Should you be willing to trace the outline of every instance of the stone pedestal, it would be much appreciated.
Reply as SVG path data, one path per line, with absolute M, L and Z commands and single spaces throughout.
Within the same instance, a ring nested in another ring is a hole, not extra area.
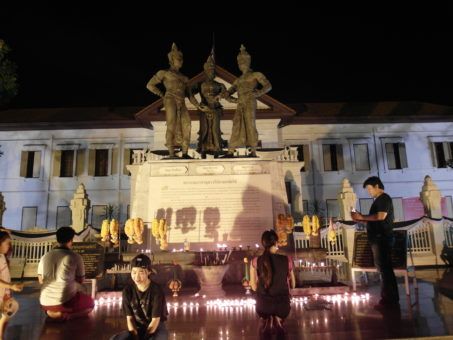
M 200 286 L 200 291 L 198 292 L 200 296 L 206 295 L 207 298 L 221 298 L 225 296 L 225 293 L 222 287 L 222 281 L 225 273 L 228 269 L 230 265 L 226 265 L 212 266 L 204 266 L 194 267 L 194 270 L 199 280 Z
M 215 249 L 216 244 L 226 244 L 228 248 L 242 246 L 253 246 L 260 241 L 261 235 L 264 230 L 273 228 L 279 214 L 289 215 L 284 169 L 281 161 L 251 158 L 233 158 L 235 159 L 183 160 L 149 160 L 142 164 L 127 166 L 131 173 L 131 218 L 139 217 L 149 224 L 153 218 L 163 218 L 167 219 L 169 248 L 181 248 L 185 241 L 195 248 Z
M 350 215 L 351 210 L 356 208 L 357 197 L 353 190 L 353 189 L 348 179 L 344 178 L 342 182 L 342 186 L 340 192 L 338 192 L 337 199 L 339 205 L 340 213 L 340 219 L 344 221 L 352 221 L 351 214 Z
M 90 201 L 86 192 L 84 185 L 80 184 L 78 187 L 74 196 L 70 203 L 70 207 L 72 212 L 72 227 L 76 232 L 80 232 L 85 228 L 86 224 L 88 211 L 90 208 Z

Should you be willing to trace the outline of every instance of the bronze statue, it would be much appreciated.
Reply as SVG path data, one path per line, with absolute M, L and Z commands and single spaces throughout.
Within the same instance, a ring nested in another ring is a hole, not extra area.
M 228 90 L 229 95 L 238 92 L 238 98 L 231 97 L 226 100 L 238 104 L 233 120 L 233 124 L 228 151 L 226 157 L 232 157 L 234 152 L 235 148 L 242 146 L 251 147 L 251 152 L 249 156 L 256 157 L 256 148 L 258 144 L 258 133 L 256 127 L 256 114 L 257 98 L 263 95 L 271 90 L 271 84 L 261 72 L 254 72 L 250 69 L 251 57 L 242 44 L 237 59 L 239 68 L 242 72 L 242 75 L 234 81 L 233 85 Z
M 166 122 L 167 126 L 166 135 L 166 145 L 169 151 L 169 156 L 174 158 L 175 147 L 181 146 L 183 158 L 191 158 L 187 155 L 190 141 L 191 122 L 188 110 L 185 104 L 185 96 L 189 97 L 188 88 L 188 78 L 178 71 L 182 67 L 183 61 L 183 56 L 182 52 L 178 50 L 177 45 L 173 43 L 172 48 L 168 55 L 170 67 L 168 70 L 161 70 L 156 73 L 147 84 L 148 90 L 160 97 L 163 97 L 164 108 L 166 113 Z M 165 88 L 165 94 L 156 86 L 162 83 Z
M 225 86 L 222 84 L 214 80 L 215 76 L 215 62 L 213 57 L 211 54 L 204 65 L 204 71 L 206 76 L 206 80 L 198 84 L 192 88 L 190 102 L 200 110 L 200 125 L 198 149 L 204 159 L 207 153 L 211 153 L 217 156 L 222 149 L 222 143 L 220 126 L 220 122 L 223 108 L 219 101 L 220 98 L 225 98 L 229 96 Z M 200 94 L 201 100 L 199 104 L 194 96 L 197 92 Z

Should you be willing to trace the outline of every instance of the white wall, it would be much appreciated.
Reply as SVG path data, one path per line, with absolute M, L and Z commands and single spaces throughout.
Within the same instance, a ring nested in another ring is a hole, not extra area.
M 153 145 L 153 131 L 142 128 L 128 128 L 120 129 L 64 130 L 27 131 L 0 132 L 0 144 L 3 155 L 0 159 L 0 190 L 4 195 L 7 209 L 4 214 L 3 225 L 13 229 L 21 229 L 22 207 L 31 206 L 38 206 L 37 227 L 55 228 L 57 206 L 68 205 L 79 183 L 84 183 L 91 201 L 91 205 L 104 205 L 111 204 L 120 208 L 122 222 L 126 219 L 127 207 L 129 200 L 129 192 L 130 180 L 129 176 L 123 174 L 123 149 L 135 144 L 142 145 Z M 114 175 L 103 177 L 88 176 L 88 152 L 85 152 L 84 172 L 81 176 L 64 178 L 53 175 L 53 151 L 59 148 L 59 145 L 68 143 L 80 144 L 80 148 L 86 150 L 91 143 L 112 143 L 118 150 L 118 158 Z M 28 178 L 20 177 L 21 150 L 31 149 L 40 147 L 42 151 L 40 178 Z
M 0 190 L 4 195 L 7 208 L 2 223 L 9 228 L 20 229 L 23 206 L 38 206 L 37 226 L 55 228 L 56 212 L 57 206 L 69 203 L 78 184 L 84 182 L 92 205 L 101 205 L 112 204 L 120 207 L 122 221 L 126 220 L 126 210 L 129 203 L 130 177 L 123 174 L 123 149 L 135 143 L 149 144 L 153 149 L 163 149 L 165 124 L 154 124 L 154 131 L 142 128 L 75 130 L 18 131 L 0 131 L 0 150 L 4 153 L 0 160 Z M 292 125 L 277 129 L 278 120 L 271 119 L 257 122 L 257 128 L 264 148 L 296 144 L 309 144 L 311 161 L 310 170 L 301 173 L 302 199 L 310 201 L 317 200 L 336 199 L 342 178 L 348 177 L 359 199 L 368 197 L 362 186 L 363 180 L 372 175 L 379 175 L 386 186 L 386 190 L 392 197 L 418 197 L 425 175 L 430 175 L 436 183 L 444 196 L 453 196 L 453 168 L 439 169 L 435 167 L 430 146 L 429 138 L 435 136 L 453 136 L 453 123 L 383 124 L 350 124 Z M 78 177 L 64 178 L 52 176 L 52 151 L 61 143 L 79 143 L 81 148 L 87 148 L 90 143 L 114 143 L 119 150 L 116 174 L 105 177 L 88 176 L 86 161 L 84 174 Z M 401 170 L 388 170 L 384 157 L 381 139 L 390 137 L 401 137 L 405 142 L 409 168 Z M 30 144 L 40 147 L 43 152 L 41 160 L 42 170 L 39 178 L 20 178 L 20 153 Z M 343 151 L 345 171 L 323 171 L 322 142 L 343 143 Z M 350 147 L 355 141 L 368 144 L 371 170 L 367 171 L 355 171 Z M 228 140 L 231 133 L 231 121 L 222 121 L 223 138 Z M 197 123 L 193 122 L 191 138 L 195 144 Z
M 312 201 L 316 199 L 324 202 L 328 199 L 335 199 L 342 179 L 347 177 L 353 186 L 358 198 L 368 198 L 367 194 L 362 187 L 363 181 L 370 176 L 378 175 L 386 186 L 386 192 L 393 197 L 414 197 L 419 195 L 425 175 L 430 175 L 438 186 L 444 196 L 453 196 L 453 169 L 449 168 L 439 169 L 435 167 L 431 148 L 430 137 L 437 136 L 451 137 L 453 133 L 453 123 L 408 123 L 404 124 L 333 124 L 293 125 L 282 127 L 280 146 L 294 144 L 308 144 L 310 148 L 311 170 L 301 173 L 303 196 L 304 200 Z M 382 138 L 401 137 L 406 146 L 408 168 L 400 170 L 389 170 L 385 159 Z M 323 171 L 322 145 L 323 141 L 342 143 L 345 167 L 343 171 Z M 353 157 L 348 146 L 355 140 L 367 143 L 369 148 L 370 166 L 370 171 L 355 171 L 353 167 Z

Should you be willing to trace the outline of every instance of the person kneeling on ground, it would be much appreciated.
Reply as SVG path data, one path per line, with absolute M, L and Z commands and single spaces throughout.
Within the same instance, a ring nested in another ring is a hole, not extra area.
M 165 322 L 168 314 L 165 296 L 163 291 L 159 285 L 150 280 L 151 268 L 151 261 L 149 257 L 144 254 L 138 254 L 131 262 L 131 276 L 133 282 L 129 284 L 124 288 L 122 302 L 123 308 L 123 312 L 126 316 L 128 330 L 115 335 L 110 340 L 125 340 L 130 339 L 151 340 L 164 340 L 168 339 L 168 332 L 165 326 Z
M 84 288 L 82 284 L 85 276 L 85 270 L 82 258 L 80 255 L 71 250 L 75 233 L 74 229 L 70 227 L 62 227 L 57 230 L 56 235 L 58 245 L 42 257 L 38 266 L 38 281 L 42 284 L 40 296 L 40 304 L 48 316 L 52 319 L 61 321 L 85 316 L 93 310 L 94 306 L 94 302 L 90 295 L 84 294 Z
M 250 274 L 250 281 L 251 287 L 256 293 L 256 311 L 260 319 L 260 339 L 268 339 L 272 337 L 272 334 L 276 334 L 278 339 L 285 339 L 285 334 L 283 326 L 284 319 L 290 314 L 290 293 L 289 288 L 295 288 L 295 279 L 292 260 L 288 256 L 276 254 L 278 250 L 277 244 L 278 236 L 274 230 L 269 230 L 262 234 L 262 243 L 264 250 L 262 255 L 253 259 Z

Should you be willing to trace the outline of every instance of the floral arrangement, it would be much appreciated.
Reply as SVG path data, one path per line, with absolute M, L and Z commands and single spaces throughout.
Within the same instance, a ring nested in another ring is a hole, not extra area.
M 302 224 L 304 233 L 307 238 L 307 239 L 311 236 L 318 236 L 318 232 L 320 228 L 320 224 L 319 219 L 317 215 L 313 215 L 310 223 L 310 218 L 307 214 L 303 217 Z
M 143 220 L 140 218 L 131 218 L 126 221 L 125 228 L 125 234 L 127 235 L 128 239 L 128 243 L 131 244 L 137 243 L 138 244 L 143 244 L 144 240 L 143 241 L 144 224 Z
M 181 281 L 177 279 L 176 268 L 176 264 L 177 263 L 173 262 L 173 279 L 172 279 L 168 282 L 168 286 L 169 288 L 173 293 L 173 297 L 177 297 L 178 295 L 178 293 L 182 287 L 182 283 Z
M 288 234 L 291 234 L 294 228 L 294 220 L 292 216 L 290 215 L 279 214 L 276 223 L 275 229 L 278 236 L 278 246 L 286 246 L 287 242 Z
M 106 219 L 102 221 L 101 230 L 101 240 L 104 242 L 111 242 L 114 246 L 118 246 L 119 242 L 119 224 L 117 220 L 116 219 L 112 219 L 110 220 Z
M 332 218 L 329 218 L 329 224 L 327 233 L 327 237 L 331 244 L 335 244 L 337 239 L 336 228 L 333 223 L 332 220 Z
M 167 224 L 166 219 L 160 219 L 154 218 L 152 222 L 151 229 L 152 234 L 155 239 L 159 242 L 160 248 L 162 250 L 168 250 L 167 229 Z

